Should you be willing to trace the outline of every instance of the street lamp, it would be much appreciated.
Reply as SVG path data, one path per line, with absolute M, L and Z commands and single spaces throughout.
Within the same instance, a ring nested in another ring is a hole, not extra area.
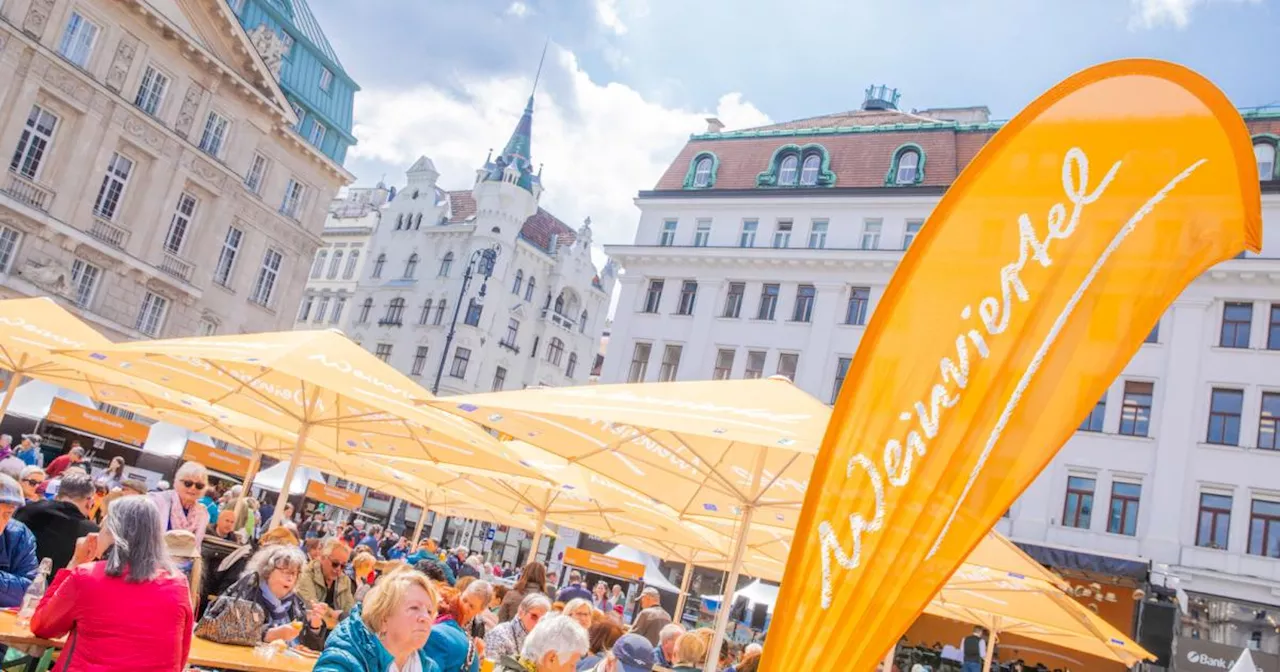
M 432 394 L 438 395 L 440 383 L 451 343 L 456 333 L 456 325 L 461 307 L 474 274 L 479 271 L 483 278 L 478 294 L 478 298 L 483 299 L 486 293 L 487 283 L 493 272 L 496 260 L 500 252 L 500 246 L 496 243 L 489 248 L 475 250 L 472 254 L 462 278 L 462 284 L 445 342 L 432 390 Z

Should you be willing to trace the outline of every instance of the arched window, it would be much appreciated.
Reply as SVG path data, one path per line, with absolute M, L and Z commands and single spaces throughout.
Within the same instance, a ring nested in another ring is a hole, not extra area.
M 805 157 L 800 177 L 800 185 L 805 186 L 816 186 L 820 163 L 820 157 L 816 154 L 811 154 Z
M 328 255 L 327 250 L 321 249 L 316 254 L 310 276 L 312 279 L 316 279 L 320 277 L 323 270 Z
M 418 325 L 427 325 L 429 321 L 433 303 L 432 299 L 429 298 L 424 301 Z
M 553 337 L 550 341 L 547 353 L 547 361 L 553 365 L 560 366 L 564 352 L 564 343 L 559 338 Z
M 326 279 L 335 279 L 341 267 L 341 263 L 344 256 L 344 250 L 336 250 L 330 263 L 328 271 L 326 275 Z
M 367 323 L 369 318 L 370 313 L 374 303 L 372 297 L 370 297 L 365 299 L 361 306 L 357 321 L 357 323 Z
M 439 277 L 447 277 L 449 276 L 454 257 L 453 252 L 447 252 L 442 259 L 438 273 Z
M 422 222 L 422 214 L 420 213 L 415 216 L 414 221 L 414 230 L 419 230 Z
M 419 255 L 416 253 L 412 253 L 409 257 L 406 263 L 403 276 L 404 279 L 414 279 L 416 272 L 416 267 L 419 261 Z
M 380 253 L 377 258 L 376 257 L 371 277 L 375 279 L 380 278 L 386 262 L 386 253 Z
M 1254 151 L 1259 173 L 1260 180 L 1265 181 L 1270 181 L 1275 179 L 1276 156 L 1276 145 L 1266 142 L 1258 142 L 1254 144 Z
M 352 279 L 355 273 L 360 254 L 359 249 L 351 251 L 348 257 L 346 267 L 343 273 L 343 279 Z
M 796 184 L 797 176 L 798 158 L 794 155 L 788 155 L 781 161 L 778 182 L 779 186 L 793 186 Z
M 516 275 L 514 281 L 512 289 L 512 294 L 519 296 L 523 283 L 523 270 L 518 270 Z
M 585 310 L 583 310 L 580 317 L 579 326 L 579 333 L 585 333 L 586 325 L 588 321 L 588 312 Z
M 695 167 L 694 186 L 700 188 L 707 187 L 710 183 L 713 162 L 710 157 L 704 157 L 699 159 Z
M 565 373 L 566 377 L 572 378 L 576 370 L 577 362 L 577 358 L 576 353 L 570 353 L 569 355 L 568 362 Z
M 534 294 L 536 281 L 534 277 L 530 277 L 528 284 L 527 283 L 524 299 L 527 302 L 531 302 L 533 294 Z
M 388 305 L 387 310 L 381 323 L 389 325 L 397 325 L 401 324 L 404 310 L 406 305 L 406 299 L 398 297 L 391 300 Z
M 555 303 L 555 313 L 562 315 L 564 314 L 564 307 L 565 303 L 563 294 L 556 298 Z
M 436 309 L 436 313 L 434 321 L 434 325 L 441 325 L 447 308 L 447 299 L 441 299 Z
M 894 183 L 900 185 L 906 185 L 915 184 L 918 180 L 918 171 L 920 160 L 920 153 L 912 148 L 899 153 L 897 167 Z
M 404 214 L 402 213 L 397 216 L 395 230 L 402 230 L 404 223 Z

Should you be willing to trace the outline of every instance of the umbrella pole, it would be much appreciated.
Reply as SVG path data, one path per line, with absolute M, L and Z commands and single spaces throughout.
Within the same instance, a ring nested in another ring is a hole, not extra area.
M 18 386 L 21 382 L 22 374 L 14 371 L 6 387 L 2 400 L 0 400 L 0 420 L 6 415 L 8 406 L 9 406 Z M 26 355 L 22 355 L 22 361 L 25 361 Z
M 691 581 L 693 570 L 693 564 L 691 560 L 685 562 L 685 565 L 676 608 L 675 621 L 677 624 L 681 623 Z
M 540 543 L 544 533 L 543 530 L 547 515 L 545 507 L 538 513 L 537 523 L 532 542 L 529 557 L 526 563 L 536 560 L 538 555 Z
M 281 524 L 285 505 L 288 503 L 289 492 L 301 455 L 309 429 L 309 424 L 303 424 L 298 436 L 296 444 L 290 460 L 280 492 L 278 496 L 269 529 L 273 529 Z
M 997 638 L 997 630 L 999 619 L 997 618 L 995 622 L 986 646 L 984 661 L 983 672 L 990 672 Z
M 893 672 L 894 657 L 895 659 L 897 645 L 896 644 L 890 648 L 885 657 L 882 663 L 883 672 Z
M 721 604 L 716 615 L 715 630 L 703 672 L 717 672 L 720 651 L 724 643 L 729 618 L 729 614 L 747 544 L 749 531 L 755 506 L 746 505 L 742 515 L 742 524 L 735 543 L 730 572 L 725 583 Z
M 250 465 L 242 484 L 242 492 L 240 498 L 242 500 L 249 497 L 253 482 L 260 468 L 262 452 L 255 450 L 252 453 L 252 457 Z
M 415 552 L 418 546 L 425 521 L 427 517 L 427 509 L 424 504 L 420 509 L 420 514 L 419 519 L 416 524 L 412 543 L 410 549 Z

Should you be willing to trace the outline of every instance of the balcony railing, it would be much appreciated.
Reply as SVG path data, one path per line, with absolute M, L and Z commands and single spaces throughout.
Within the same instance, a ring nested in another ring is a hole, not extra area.
M 47 212 L 55 194 L 53 190 L 39 185 L 35 182 L 12 172 L 8 172 L 3 192 L 12 198 L 28 206 L 43 212 Z
M 499 346 L 505 348 L 509 350 L 515 354 L 519 354 L 520 348 L 514 344 L 504 339 L 499 341 Z
M 183 281 L 189 281 L 192 274 L 193 265 L 166 251 L 158 267 L 163 271 Z
M 95 215 L 89 232 L 91 236 L 116 248 L 120 249 L 124 249 L 127 243 L 129 235 L 128 231 L 115 225 L 99 216 Z
M 398 327 L 402 326 L 403 322 L 400 318 L 383 318 L 378 321 L 378 326 L 393 326 Z
M 550 318 L 551 322 L 565 330 L 571 332 L 575 329 L 577 322 L 574 320 L 551 309 L 542 309 L 542 318 Z

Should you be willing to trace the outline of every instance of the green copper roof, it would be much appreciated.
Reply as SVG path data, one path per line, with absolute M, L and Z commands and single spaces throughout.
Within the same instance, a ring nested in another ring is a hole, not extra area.
M 530 96 L 525 109 L 503 152 L 505 156 L 522 158 L 527 162 L 531 160 L 531 131 L 534 96 Z
M 306 1 L 307 0 L 269 0 L 277 9 L 290 19 L 293 25 L 328 59 L 341 67 L 341 63 Z

